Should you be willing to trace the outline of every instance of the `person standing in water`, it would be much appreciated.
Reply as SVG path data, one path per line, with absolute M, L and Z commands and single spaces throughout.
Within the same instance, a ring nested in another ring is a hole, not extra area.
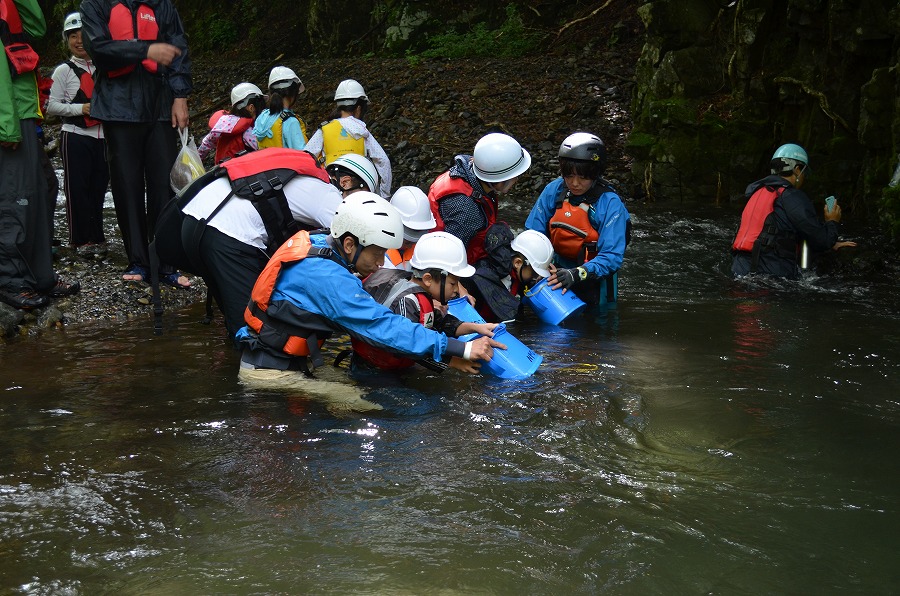
M 781 146 L 774 152 L 770 165 L 770 175 L 749 185 L 746 191 L 748 202 L 743 211 L 739 229 L 732 244 L 732 273 L 736 277 L 759 273 L 788 278 L 798 278 L 801 272 L 800 261 L 802 243 L 806 242 L 810 250 L 818 252 L 856 246 L 856 243 L 838 241 L 838 229 L 841 218 L 841 207 L 835 202 L 830 208 L 826 202 L 823 221 L 818 220 L 811 200 L 801 189 L 806 179 L 809 161 L 807 153 L 801 146 L 790 143 Z

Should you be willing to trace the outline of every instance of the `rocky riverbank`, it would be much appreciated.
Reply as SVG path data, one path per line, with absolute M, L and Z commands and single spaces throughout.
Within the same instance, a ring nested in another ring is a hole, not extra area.
M 636 22 L 626 32 L 635 42 L 617 47 L 583 45 L 577 55 L 547 55 L 518 60 L 436 60 L 415 62 L 399 59 L 280 60 L 300 74 L 307 88 L 295 109 L 308 123 L 311 131 L 330 115 L 334 86 L 344 78 L 357 78 L 365 87 L 373 105 L 366 121 L 393 161 L 394 188 L 412 184 L 426 190 L 435 177 L 447 168 L 457 153 L 470 153 L 479 136 L 493 129 L 513 134 L 532 153 L 533 166 L 503 203 L 519 214 L 532 204 L 543 186 L 556 175 L 556 152 L 562 139 L 574 130 L 589 130 L 601 135 L 608 145 L 610 178 L 629 196 L 629 163 L 622 148 L 632 122 L 628 113 L 638 30 Z M 68 234 L 62 194 L 56 210 L 56 237 L 63 242 L 57 253 L 57 270 L 67 280 L 81 282 L 81 293 L 28 313 L 0 304 L 0 334 L 7 338 L 35 335 L 53 328 L 83 324 L 119 324 L 138 317 L 153 316 L 148 285 L 121 280 L 126 264 L 111 199 L 107 201 L 105 222 L 109 245 L 107 255 L 80 255 L 65 245 Z M 226 64 L 195 63 L 195 92 L 191 100 L 192 117 L 191 132 L 198 142 L 206 132 L 210 112 L 225 105 L 231 86 L 246 79 L 264 88 L 270 61 Z M 205 299 L 203 279 L 193 278 L 191 290 L 163 287 L 163 302 L 166 310 L 177 309 Z M 63 170 L 57 155 L 51 158 L 61 180 Z M 58 137 L 58 124 L 48 123 L 49 136 Z

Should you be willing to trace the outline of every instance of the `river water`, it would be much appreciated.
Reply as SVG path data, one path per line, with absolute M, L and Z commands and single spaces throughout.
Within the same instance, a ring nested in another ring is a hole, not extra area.
M 246 390 L 236 380 L 236 355 L 222 343 L 222 328 L 199 325 L 202 306 L 167 315 L 165 335 L 155 337 L 150 319 L 119 327 L 82 326 L 0 346 L 0 592 L 46 594 L 330 593 L 385 594 L 506 594 L 605 593 L 624 594 L 895 593 L 900 585 L 897 557 L 900 532 L 900 333 L 896 273 L 854 277 L 808 274 L 799 282 L 750 287 L 727 280 L 725 251 L 738 215 L 730 211 L 655 211 L 632 206 L 637 232 L 621 275 L 619 308 L 604 317 L 584 318 L 563 328 L 540 326 L 531 316 L 509 330 L 544 356 L 536 376 L 518 383 L 449 373 L 357 380 L 359 392 L 385 409 L 354 413 L 319 395 Z

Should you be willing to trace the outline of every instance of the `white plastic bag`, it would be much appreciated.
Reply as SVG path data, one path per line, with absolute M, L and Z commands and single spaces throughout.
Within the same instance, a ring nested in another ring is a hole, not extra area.
M 170 184 L 173 190 L 179 194 L 192 182 L 201 176 L 205 173 L 205 169 L 199 154 L 193 138 L 189 136 L 189 132 L 187 128 L 179 130 L 180 138 L 182 146 L 170 173 Z

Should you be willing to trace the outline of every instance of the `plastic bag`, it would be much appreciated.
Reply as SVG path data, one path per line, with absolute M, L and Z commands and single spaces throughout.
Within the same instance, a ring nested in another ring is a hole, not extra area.
M 205 173 L 205 169 L 194 141 L 193 137 L 189 137 L 189 132 L 187 128 L 179 130 L 182 147 L 178 155 L 170 173 L 170 185 L 175 192 L 179 194 L 190 184 Z

